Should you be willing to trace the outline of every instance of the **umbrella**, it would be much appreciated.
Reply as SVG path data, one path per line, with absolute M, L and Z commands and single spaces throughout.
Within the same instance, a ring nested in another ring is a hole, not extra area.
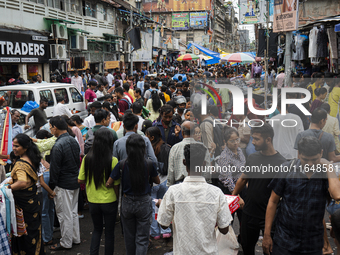
M 194 54 L 183 54 L 185 55 L 181 55 L 178 59 L 177 57 L 177 61 L 187 61 L 200 59 L 198 58 L 200 57 Z
M 250 63 L 255 62 L 255 59 L 247 54 L 241 53 L 233 53 L 235 54 L 231 54 L 223 58 L 221 58 L 221 61 L 235 62 L 240 63 Z

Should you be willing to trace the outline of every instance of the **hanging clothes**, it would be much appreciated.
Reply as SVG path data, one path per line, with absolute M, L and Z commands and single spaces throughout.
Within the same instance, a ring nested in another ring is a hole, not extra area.
M 324 58 L 328 57 L 328 51 L 327 46 L 328 40 L 328 36 L 325 29 L 320 29 L 318 33 L 317 40 L 317 57 L 320 58 Z
M 334 30 L 334 27 L 332 27 L 327 29 L 328 38 L 329 38 L 330 56 L 333 59 L 338 59 L 338 53 L 337 40 L 337 36 Z
M 317 56 L 317 41 L 318 31 L 319 31 L 317 27 L 313 27 L 309 34 L 309 58 L 316 58 Z
M 303 46 L 305 39 L 304 37 L 299 34 L 295 36 L 295 46 L 296 50 L 297 51 L 293 52 L 292 60 L 299 61 L 301 61 L 305 59 L 306 58 L 305 53 L 304 47 Z

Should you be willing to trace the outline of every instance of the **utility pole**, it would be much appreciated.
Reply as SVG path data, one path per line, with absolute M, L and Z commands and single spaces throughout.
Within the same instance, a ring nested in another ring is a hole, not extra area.
M 291 48 L 292 36 L 292 32 L 286 32 L 286 37 L 285 54 L 285 83 L 284 83 L 286 87 L 290 86 L 291 84 Z
M 131 73 L 129 74 L 133 75 L 133 58 L 132 49 L 132 45 L 130 42 L 129 52 L 130 50 L 130 57 Z M 130 12 L 130 28 L 132 31 L 133 27 L 133 12 L 132 7 L 131 5 Z
M 269 1 L 267 1 L 266 4 L 266 11 L 267 15 L 266 19 L 267 33 L 266 32 L 267 40 L 267 44 L 265 52 L 265 88 L 265 96 L 264 100 L 265 104 L 265 109 L 269 108 L 268 107 L 267 103 L 268 85 L 268 78 L 269 72 L 268 72 L 269 48 Z

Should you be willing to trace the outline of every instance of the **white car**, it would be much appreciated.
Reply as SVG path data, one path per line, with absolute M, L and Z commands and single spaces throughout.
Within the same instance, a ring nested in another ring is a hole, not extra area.
M 65 105 L 69 108 L 72 113 L 79 115 L 83 119 L 88 116 L 88 113 L 85 106 L 85 101 L 82 95 L 75 86 L 71 84 L 59 83 L 44 83 L 40 84 L 23 84 L 7 86 L 0 87 L 0 98 L 2 97 L 5 101 L 0 107 L 1 108 L 8 106 L 12 109 L 15 109 L 19 111 L 21 115 L 18 124 L 24 129 L 25 121 L 25 117 L 30 113 L 21 110 L 24 105 L 27 101 L 34 101 L 40 104 L 40 98 L 44 97 L 48 99 L 48 106 L 45 110 L 48 119 L 53 117 L 53 109 L 56 104 L 57 106 L 57 96 L 63 97 L 65 101 Z M 33 127 L 34 125 L 33 117 L 30 117 L 29 125 Z

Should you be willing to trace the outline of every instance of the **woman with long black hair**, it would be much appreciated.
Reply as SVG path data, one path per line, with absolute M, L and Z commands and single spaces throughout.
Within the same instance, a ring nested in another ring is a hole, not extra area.
M 126 144 L 126 148 L 128 156 L 127 159 L 120 161 L 113 170 L 106 184 L 107 187 L 111 187 L 114 182 L 121 179 L 123 198 L 122 196 L 121 215 L 121 220 L 123 227 L 126 252 L 127 255 L 142 255 L 147 254 L 152 213 L 152 199 L 150 195 L 151 191 L 150 181 L 159 184 L 160 182 L 155 165 L 149 160 L 145 159 L 145 149 L 146 147 L 144 139 L 138 134 L 132 134 L 127 139 Z
M 114 234 L 115 222 L 118 209 L 118 204 L 117 200 L 119 192 L 119 180 L 114 182 L 113 188 L 109 188 L 104 185 L 112 170 L 117 165 L 118 159 L 112 156 L 114 139 L 113 133 L 108 129 L 104 128 L 96 131 L 92 147 L 88 153 L 84 158 L 82 162 L 78 178 L 78 183 L 86 183 L 86 191 L 89 204 L 89 208 L 94 228 L 91 241 L 90 254 L 99 254 L 99 249 L 101 236 L 103 229 L 103 218 L 105 222 L 105 255 L 112 255 L 114 252 Z
M 38 196 L 36 182 L 37 184 L 38 178 L 37 171 L 39 167 L 41 159 L 40 152 L 30 137 L 25 134 L 18 134 L 13 141 L 13 151 L 15 155 L 21 157 L 16 162 L 12 171 L 11 176 L 14 183 L 7 186 L 12 190 L 16 207 L 17 215 L 23 213 L 23 218 L 26 228 L 27 234 L 25 234 L 25 229 L 21 227 L 21 231 L 17 230 L 20 237 L 13 236 L 12 241 L 12 250 L 13 254 L 45 254 L 42 242 L 41 213 L 41 205 Z
M 167 190 L 167 179 L 168 165 L 169 155 L 171 147 L 163 141 L 160 129 L 157 127 L 151 127 L 146 130 L 146 135 L 150 141 L 152 145 L 156 158 L 157 156 L 159 170 L 158 173 L 160 180 L 160 185 L 153 185 L 151 192 L 151 197 L 154 199 L 162 199 Z M 157 222 L 153 214 L 151 226 L 151 231 L 150 235 L 156 240 L 160 239 L 162 233 L 163 238 L 171 238 L 171 230 L 172 229 L 168 228 L 164 230 Z
M 147 110 L 149 110 L 150 114 L 149 119 L 153 122 L 154 120 L 158 118 L 159 114 L 159 110 L 163 105 L 163 103 L 160 98 L 157 90 L 153 90 L 151 93 L 151 97 L 152 98 L 148 99 L 146 106 Z

